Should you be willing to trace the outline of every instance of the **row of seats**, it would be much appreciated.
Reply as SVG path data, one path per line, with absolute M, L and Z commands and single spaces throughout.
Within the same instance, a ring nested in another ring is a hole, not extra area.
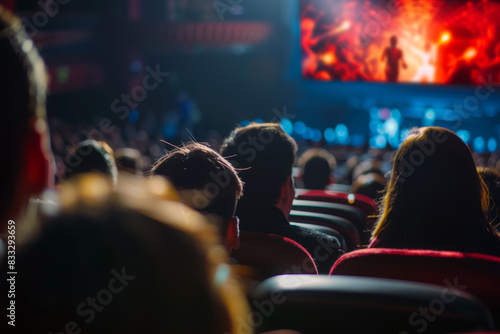
M 336 262 L 329 276 L 317 276 L 313 261 L 307 251 L 288 239 L 276 236 L 267 237 L 276 244 L 274 249 L 260 243 L 258 234 L 252 234 L 254 245 L 265 250 L 269 277 L 280 272 L 288 275 L 274 276 L 263 282 L 254 292 L 252 305 L 268 305 L 270 316 L 264 317 L 258 331 L 266 331 L 285 328 L 296 330 L 303 333 L 322 333 L 327 330 L 345 333 L 357 333 L 365 331 L 372 333 L 420 333 L 430 325 L 430 333 L 442 333 L 478 330 L 495 330 L 495 324 L 500 324 L 500 258 L 486 255 L 441 251 L 385 249 L 367 249 L 354 251 L 344 255 Z M 272 294 L 283 296 L 283 303 L 268 304 Z M 292 256 L 286 252 L 280 242 L 296 248 Z M 352 314 L 364 321 L 352 323 Z M 279 266 L 274 260 L 283 262 Z M 301 273 L 310 275 L 289 275 Z
M 484 331 L 490 332 L 500 327 L 500 258 L 488 255 L 443 251 L 388 249 L 355 249 L 360 245 L 366 244 L 371 226 L 370 217 L 377 213 L 376 205 L 372 202 L 345 194 L 311 191 L 300 192 L 290 216 L 291 222 L 337 236 L 347 253 L 337 260 L 328 274 L 318 276 L 313 257 L 297 243 L 287 238 L 259 233 L 241 232 L 241 249 L 234 252 L 233 257 L 241 264 L 249 265 L 256 270 L 254 278 L 263 282 L 254 290 L 251 298 L 257 333 L 280 329 L 291 329 L 305 334 L 330 332 L 349 333 L 456 333 Z M 283 297 L 277 301 L 272 298 L 278 295 Z M 352 321 L 354 315 L 361 321 Z

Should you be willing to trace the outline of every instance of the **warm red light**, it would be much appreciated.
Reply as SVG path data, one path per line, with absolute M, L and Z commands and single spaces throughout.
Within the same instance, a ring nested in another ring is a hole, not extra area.
M 446 32 L 442 34 L 440 41 L 440 43 L 448 43 L 451 39 L 451 34 L 448 32 Z
M 335 61 L 335 57 L 334 57 L 333 53 L 326 53 L 328 54 L 324 54 L 321 58 L 323 62 L 329 65 L 333 63 Z
M 494 51 L 499 38 L 494 32 L 499 31 L 498 14 L 500 10 L 500 3 L 495 1 L 470 1 L 463 4 L 445 0 L 422 1 L 408 0 L 398 0 L 398 14 L 387 15 L 386 5 L 392 0 L 365 1 L 353 0 L 336 1 L 332 0 L 301 0 L 305 4 L 301 13 L 302 45 L 302 69 L 304 78 L 325 80 L 360 81 L 386 81 L 428 83 L 447 83 L 470 84 L 473 80 L 472 76 L 483 75 L 489 65 L 499 62 Z M 395 47 L 391 47 L 391 38 L 396 37 Z M 398 58 L 395 66 L 390 57 Z
M 345 21 L 341 26 L 341 30 L 348 30 L 350 28 L 351 24 L 349 21 Z
M 474 48 L 468 48 L 464 54 L 464 59 L 469 60 L 470 60 L 476 57 L 477 55 L 477 50 Z

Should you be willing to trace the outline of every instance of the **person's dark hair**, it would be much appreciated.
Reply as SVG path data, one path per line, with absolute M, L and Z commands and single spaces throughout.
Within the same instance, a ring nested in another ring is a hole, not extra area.
M 251 332 L 250 328 L 242 329 L 237 319 L 248 316 L 243 294 L 230 274 L 224 249 L 217 243 L 218 239 L 215 229 L 197 212 L 178 202 L 163 200 L 175 196 L 175 189 L 159 176 L 158 180 L 140 179 L 121 180 L 114 190 L 109 180 L 97 175 L 88 174 L 69 180 L 61 189 L 62 213 L 49 221 L 35 239 L 18 252 L 17 262 L 25 270 L 16 282 L 16 316 L 27 321 L 16 321 L 16 328 L 22 333 L 71 331 L 99 334 L 110 333 L 209 333 L 214 334 Z
M 243 185 L 232 165 L 217 152 L 211 148 L 200 143 L 190 142 L 169 152 L 155 163 L 151 170 L 151 175 L 160 175 L 168 178 L 179 191 L 180 198 L 188 205 L 202 212 L 216 214 L 222 218 L 225 225 L 234 215 L 238 200 L 242 194 Z M 221 232 L 225 233 L 227 226 L 221 226 Z
M 391 177 L 384 200 L 382 214 L 372 236 L 376 239 L 376 247 L 449 250 L 499 254 L 500 239 L 484 216 L 488 206 L 488 189 L 478 174 L 469 148 L 456 134 L 449 130 L 437 127 L 415 128 L 403 143 L 397 153 L 394 162 Z
M 334 155 L 325 150 L 320 148 L 312 148 L 305 151 L 298 160 L 298 165 L 302 170 L 302 179 L 305 189 L 324 190 L 331 181 L 332 173 L 337 164 Z
M 45 66 L 37 51 L 35 46 L 24 30 L 21 20 L 6 10 L 0 4 L 0 53 L 1 57 L 0 66 L 0 95 L 2 118 L 0 125 L 0 141 L 2 145 L 2 162 L 0 166 L 0 212 L 5 213 L 11 208 L 16 196 L 18 182 L 25 162 L 22 148 L 27 139 L 30 123 L 33 122 L 38 129 L 47 128 L 46 120 L 45 101 L 47 81 L 46 77 Z M 47 151 L 49 150 L 47 142 Z
M 117 170 L 113 155 L 111 150 L 107 144 L 90 139 L 88 139 L 78 144 L 68 155 L 65 160 L 65 164 L 66 178 L 75 177 L 73 176 L 91 172 L 96 173 L 100 173 L 108 177 L 116 184 Z
M 500 224 L 500 172 L 494 168 L 488 167 L 478 167 L 477 169 L 479 174 L 482 178 L 488 188 L 490 200 L 489 204 L 487 218 L 488 216 L 489 221 L 494 227 L 499 228 Z
M 297 145 L 294 139 L 285 133 L 279 124 L 271 123 L 266 123 L 262 124 L 253 124 L 243 127 L 239 127 L 234 130 L 224 142 L 221 149 L 221 154 L 227 158 L 239 172 L 239 175 L 244 183 L 244 195 L 240 202 L 245 202 L 276 203 L 280 195 L 280 191 L 287 178 L 291 176 L 297 150 Z
M 379 203 L 383 196 L 383 193 L 387 184 L 386 178 L 379 173 L 375 172 L 373 173 L 368 173 L 360 175 L 353 183 L 351 187 L 351 193 L 363 195 L 373 199 L 375 203 Z
M 133 174 L 141 174 L 144 168 L 143 163 L 143 158 L 141 154 L 138 150 L 130 148 L 123 148 L 116 150 L 114 156 L 117 167 L 120 172 L 125 172 Z

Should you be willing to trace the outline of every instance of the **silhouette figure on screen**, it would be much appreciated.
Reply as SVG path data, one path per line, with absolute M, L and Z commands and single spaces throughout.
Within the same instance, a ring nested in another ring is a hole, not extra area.
M 390 41 L 390 46 L 385 48 L 380 61 L 386 61 L 386 70 L 385 68 L 386 80 L 388 82 L 397 82 L 399 75 L 399 67 L 401 61 L 403 69 L 407 69 L 407 64 L 405 63 L 403 55 L 403 51 L 397 47 L 398 40 L 396 36 L 391 36 Z

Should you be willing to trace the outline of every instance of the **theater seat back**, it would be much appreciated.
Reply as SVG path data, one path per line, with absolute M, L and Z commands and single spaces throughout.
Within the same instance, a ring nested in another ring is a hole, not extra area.
M 289 220 L 295 223 L 304 223 L 328 227 L 336 231 L 341 235 L 345 242 L 344 250 L 349 251 L 354 249 L 362 243 L 357 228 L 349 221 L 343 218 L 321 213 L 301 211 L 292 210 L 289 216 Z
M 367 219 L 367 225 L 369 230 L 377 219 L 373 216 L 377 215 L 379 211 L 378 207 L 373 200 L 365 196 L 358 194 L 351 194 L 332 191 L 314 190 L 299 190 L 297 190 L 297 199 L 301 200 L 318 201 L 343 204 L 358 208 L 362 211 Z
M 418 250 L 372 248 L 354 251 L 344 255 L 336 262 L 331 271 L 330 275 L 344 275 L 363 276 L 396 279 L 435 284 L 445 286 L 452 286 L 459 290 L 470 293 L 489 306 L 499 325 L 500 315 L 500 258 L 487 255 L 446 251 Z
M 400 334 L 405 333 L 447 333 L 456 331 L 493 330 L 494 325 L 486 306 L 469 294 L 447 291 L 443 300 L 443 288 L 432 285 L 403 281 L 374 278 L 342 276 L 282 275 L 265 280 L 255 290 L 251 300 L 257 333 L 280 329 L 292 329 L 305 334 L 342 333 Z
M 251 275 L 253 279 L 260 280 L 273 276 L 283 274 L 317 274 L 318 272 L 312 257 L 305 248 L 295 241 L 285 237 L 271 234 L 241 231 L 240 236 L 240 246 L 238 250 L 233 250 L 231 256 L 236 263 L 242 265 L 250 267 L 252 271 Z

